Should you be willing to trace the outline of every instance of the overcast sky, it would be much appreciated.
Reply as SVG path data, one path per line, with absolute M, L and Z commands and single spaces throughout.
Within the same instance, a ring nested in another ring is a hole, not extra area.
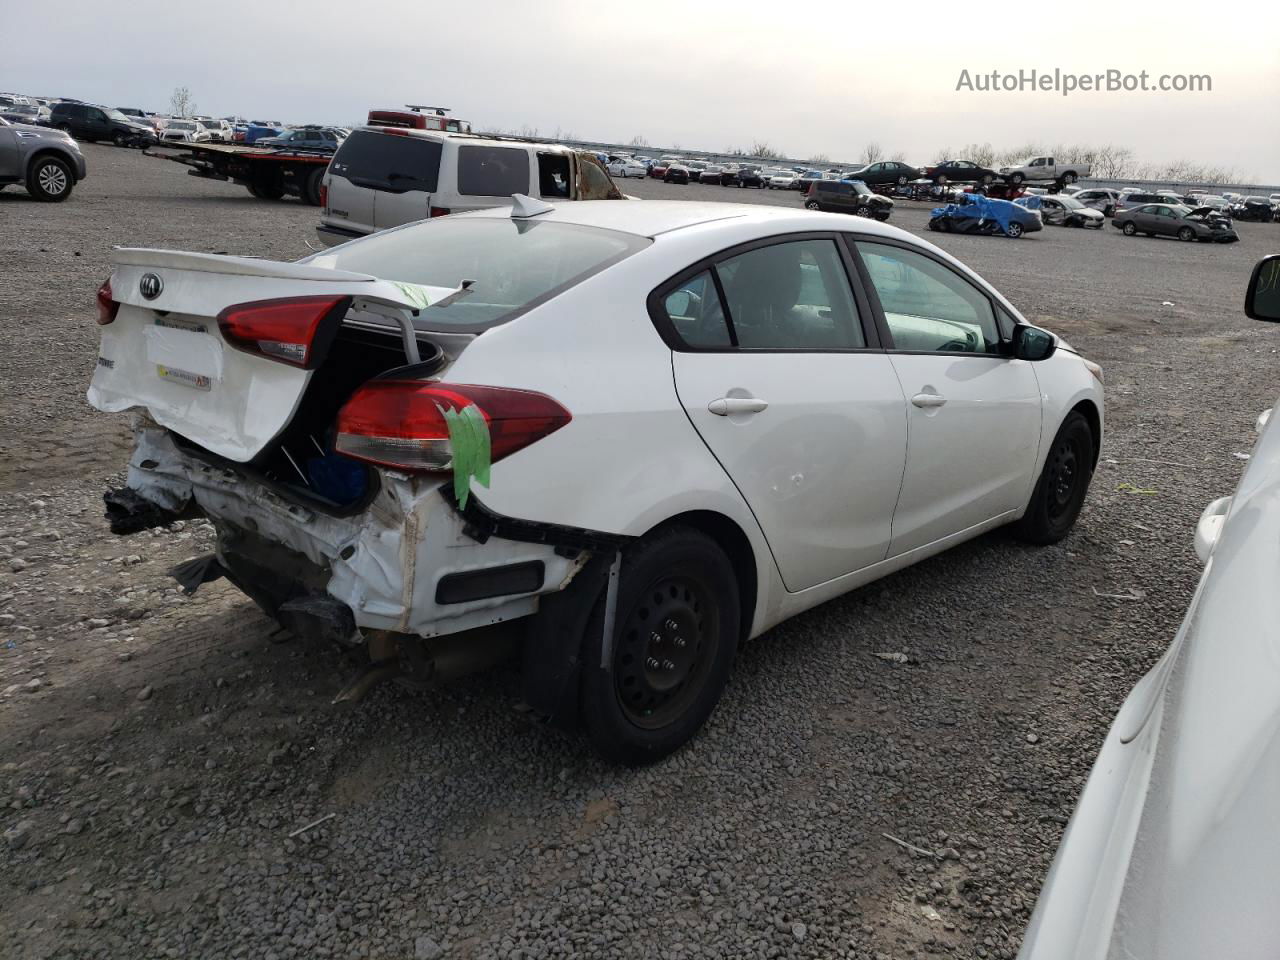
M 655 145 L 721 150 L 762 140 L 800 159 L 821 152 L 837 160 L 855 160 L 869 140 L 914 162 L 930 161 L 942 147 L 987 142 L 1001 149 L 1032 141 L 1122 144 L 1149 162 L 1190 161 L 1233 168 L 1258 180 L 1280 183 L 1280 7 L 1264 4 L 1034 2 L 975 5 L 962 3 L 734 2 L 577 2 L 573 0 L 383 0 L 379 2 L 220 0 L 216 3 L 62 0 L 54 30 L 48 5 L 6 3 L 0 89 L 166 111 L 174 86 L 187 85 L 202 113 L 294 122 L 356 122 L 373 106 L 440 104 L 476 124 L 625 142 L 639 134 Z M 1209 74 L 1211 93 L 956 92 L 959 76 L 1033 69 L 1089 74 L 1112 68 L 1132 74 Z

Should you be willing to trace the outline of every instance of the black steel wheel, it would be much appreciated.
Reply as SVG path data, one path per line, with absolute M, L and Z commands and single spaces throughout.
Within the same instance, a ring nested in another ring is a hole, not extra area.
M 584 728 L 598 751 L 607 759 L 630 764 L 649 763 L 668 755 L 693 737 L 719 702 L 736 652 L 740 625 L 738 586 L 730 561 L 718 545 L 706 535 L 692 528 L 672 527 L 637 542 L 623 553 L 613 635 L 606 647 L 604 632 L 604 597 L 599 598 L 584 639 L 581 703 Z
M 1083 505 L 1094 467 L 1095 440 L 1087 420 L 1080 413 L 1073 411 L 1065 419 L 1054 440 L 1025 514 L 1015 527 L 1015 533 L 1020 539 L 1037 544 L 1050 544 L 1062 539 L 1074 524 Z

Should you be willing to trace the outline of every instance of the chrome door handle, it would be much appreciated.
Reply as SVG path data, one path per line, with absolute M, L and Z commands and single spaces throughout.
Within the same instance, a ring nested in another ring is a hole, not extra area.
M 935 408 L 943 406 L 947 402 L 945 397 L 936 394 L 926 393 L 921 393 L 911 397 L 911 403 L 920 408 Z
M 761 412 L 767 409 L 768 405 L 766 401 L 755 398 L 722 397 L 711 401 L 708 405 L 708 410 L 712 413 L 719 416 L 728 416 L 732 414 Z

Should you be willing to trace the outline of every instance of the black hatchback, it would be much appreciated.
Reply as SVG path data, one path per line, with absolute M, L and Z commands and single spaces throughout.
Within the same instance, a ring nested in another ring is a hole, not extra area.
M 893 199 L 873 193 L 861 180 L 848 181 L 820 180 L 813 182 L 805 196 L 804 205 L 807 209 L 831 212 L 842 212 L 887 222 L 894 206 Z

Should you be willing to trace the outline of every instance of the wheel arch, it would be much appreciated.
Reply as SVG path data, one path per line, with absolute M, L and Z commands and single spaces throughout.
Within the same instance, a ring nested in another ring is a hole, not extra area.
M 1085 399 L 1078 402 L 1072 407 L 1070 412 L 1080 413 L 1086 420 L 1094 440 L 1093 461 L 1093 467 L 1096 469 L 1100 457 L 1102 436 L 1102 425 L 1101 414 L 1095 403 L 1089 399 Z
M 725 553 L 733 569 L 739 588 L 740 640 L 744 641 L 750 636 L 755 616 L 759 606 L 759 579 L 756 556 L 749 538 L 737 522 L 724 514 L 709 510 L 691 510 L 666 519 L 647 532 L 646 537 L 658 531 L 673 526 L 687 526 L 702 532 L 713 540 Z
M 35 151 L 28 159 L 25 172 L 28 177 L 38 162 L 42 159 L 50 157 L 57 159 L 66 165 L 73 184 L 79 182 L 75 162 L 65 151 L 53 146 L 48 146 Z

